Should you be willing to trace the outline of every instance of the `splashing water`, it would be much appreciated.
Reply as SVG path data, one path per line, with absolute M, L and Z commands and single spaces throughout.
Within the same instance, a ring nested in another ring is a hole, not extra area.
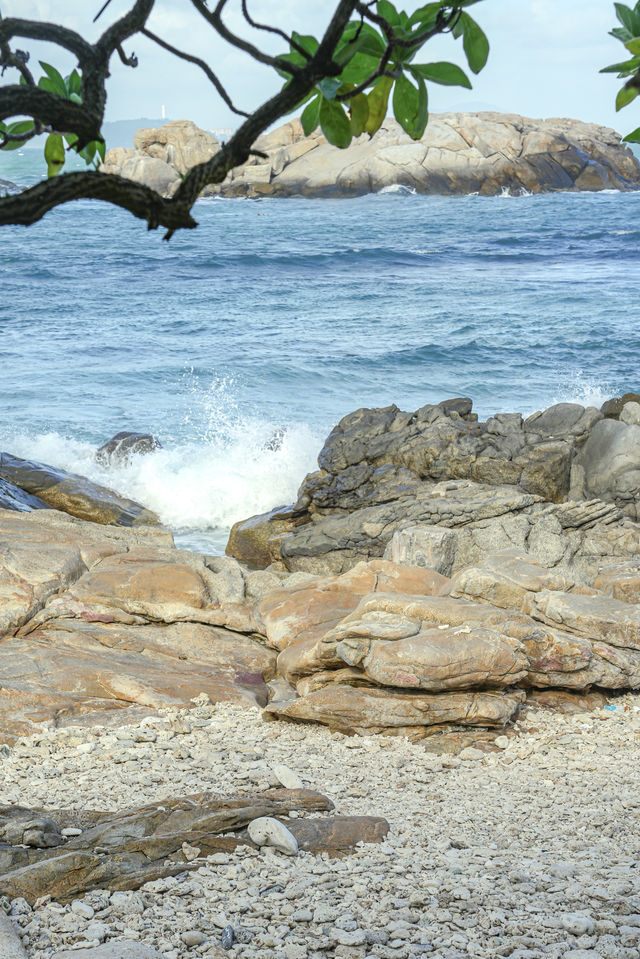
M 180 438 L 160 437 L 165 447 L 148 454 L 135 456 L 124 462 L 103 466 L 95 460 L 95 444 L 63 436 L 56 432 L 33 435 L 16 433 L 8 440 L 1 440 L 16 455 L 41 461 L 87 477 L 151 508 L 176 535 L 176 542 L 183 547 L 212 552 L 223 552 L 231 525 L 237 521 L 294 501 L 302 478 L 316 467 L 316 456 L 322 444 L 323 436 L 305 424 L 284 424 L 241 413 L 233 378 L 213 379 L 208 387 L 202 387 L 202 378 L 190 373 L 185 376 L 189 384 L 190 406 L 184 414 Z

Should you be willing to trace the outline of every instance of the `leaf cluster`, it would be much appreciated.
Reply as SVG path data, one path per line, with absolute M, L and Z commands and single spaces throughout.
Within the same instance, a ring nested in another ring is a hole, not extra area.
M 610 35 L 619 40 L 631 55 L 630 59 L 602 68 L 601 73 L 616 73 L 619 79 L 626 79 L 616 97 L 616 107 L 617 111 L 631 103 L 640 93 L 640 0 L 631 8 L 621 3 L 614 3 L 616 15 L 620 25 L 610 31 Z M 640 126 L 624 137 L 624 141 L 640 143 Z
M 85 160 L 86 164 L 97 169 L 105 156 L 105 144 L 103 140 L 90 141 L 82 150 L 77 148 L 78 136 L 69 132 L 63 135 L 50 130 L 44 144 L 44 158 L 47 165 L 48 178 L 60 173 L 64 166 L 66 158 L 65 141 L 68 149 L 72 149 Z M 38 87 L 48 92 L 79 104 L 82 104 L 82 76 L 76 68 L 64 78 L 52 64 L 39 61 L 44 73 L 38 81 Z M 22 147 L 25 141 L 40 132 L 33 120 L 23 120 L 7 124 L 0 122 L 0 136 L 8 135 L 18 139 L 10 139 L 0 148 L 4 150 L 13 150 Z M 20 81 L 23 86 L 27 84 L 23 75 Z
M 387 0 L 379 0 L 376 4 L 359 4 L 360 19 L 349 22 L 333 55 L 336 75 L 323 78 L 298 106 L 306 105 L 300 118 L 306 136 L 319 127 L 328 141 L 338 148 L 348 148 L 353 138 L 365 133 L 372 137 L 381 126 L 391 102 L 395 118 L 412 139 L 419 140 L 423 135 L 429 116 L 427 82 L 471 88 L 471 82 L 463 69 L 454 63 L 444 61 L 416 63 L 415 59 L 425 42 L 437 33 L 451 32 L 455 39 L 462 39 L 463 48 L 470 70 L 478 74 L 488 59 L 489 44 L 484 32 L 465 9 L 481 0 L 460 0 L 456 3 L 448 3 L 443 0 L 428 3 L 409 15 Z M 319 48 L 315 37 L 293 33 L 290 50 L 279 58 L 301 69 Z M 289 82 L 289 76 L 283 68 L 280 72 Z

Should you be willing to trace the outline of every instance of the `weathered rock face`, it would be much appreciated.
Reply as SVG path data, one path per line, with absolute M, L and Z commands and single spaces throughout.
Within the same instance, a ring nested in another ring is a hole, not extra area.
M 516 115 L 489 112 L 432 115 L 422 140 L 413 142 L 394 119 L 386 119 L 374 138 L 363 135 L 344 151 L 332 147 L 318 130 L 306 138 L 298 119 L 260 137 L 254 146 L 267 156 L 251 158 L 249 162 L 231 172 L 223 184 L 206 187 L 206 195 L 355 196 L 401 184 L 422 194 L 497 194 L 504 190 L 536 192 L 568 190 L 636 189 L 640 180 L 640 165 L 618 134 L 608 128 L 569 119 L 534 120 Z M 103 170 L 143 182 L 163 193 L 172 193 L 180 182 L 178 175 L 213 155 L 219 149 L 216 139 L 184 120 L 157 129 L 137 131 L 134 150 L 108 150 Z
M 617 133 L 607 128 L 568 119 L 535 120 L 515 115 L 486 112 L 432 115 L 422 140 L 413 142 L 394 119 L 386 119 L 378 133 L 371 140 L 364 134 L 343 151 L 331 147 L 319 131 L 306 138 L 297 119 L 258 139 L 256 147 L 267 154 L 267 159 L 258 158 L 234 171 L 220 187 L 207 189 L 227 195 L 267 195 L 348 196 L 370 193 L 398 184 L 425 194 L 496 194 L 504 190 L 536 192 L 567 190 L 636 189 L 640 176 L 640 165 Z
M 39 463 L 18 458 L 7 453 L 0 453 L 0 482 L 18 489 L 11 499 L 7 493 L 3 494 L 4 487 L 0 486 L 0 504 L 5 508 L 25 510 L 47 508 L 55 509 L 95 523 L 127 526 L 159 524 L 157 515 L 140 504 L 126 498 L 81 476 Z M 29 496 L 20 496 L 21 491 Z
M 282 561 L 287 569 L 330 575 L 346 571 L 357 562 L 383 556 L 391 561 L 430 567 L 448 575 L 496 551 L 513 548 L 529 551 L 550 566 L 565 565 L 588 568 L 628 559 L 640 551 L 636 521 L 640 496 L 640 426 L 620 420 L 604 419 L 601 410 L 562 403 L 524 419 L 518 414 L 498 414 L 480 423 L 471 411 L 471 401 L 461 399 L 423 407 L 411 414 L 394 407 L 359 410 L 345 417 L 332 431 L 318 457 L 319 471 L 306 476 L 294 505 L 238 523 L 232 530 L 227 552 L 253 565 Z M 636 403 L 626 402 L 621 414 Z
M 26 513 L 0 511 L 0 730 L 3 740 L 29 731 L 34 723 L 56 719 L 60 722 L 107 720 L 128 706 L 155 709 L 163 705 L 185 705 L 202 692 L 214 701 L 232 701 L 264 706 L 267 698 L 266 682 L 275 674 L 276 653 L 256 639 L 236 631 L 256 635 L 252 608 L 264 591 L 280 584 L 277 576 L 263 573 L 245 574 L 236 562 L 222 558 L 206 564 L 203 556 L 174 549 L 171 534 L 155 527 L 124 529 L 84 522 L 51 510 Z
M 172 195 L 181 182 L 181 176 L 194 166 L 210 159 L 221 149 L 216 138 L 189 121 L 183 120 L 169 123 L 160 128 L 147 128 L 138 130 L 134 138 L 134 149 L 115 148 L 108 151 L 100 171 L 119 175 L 144 184 L 164 195 Z

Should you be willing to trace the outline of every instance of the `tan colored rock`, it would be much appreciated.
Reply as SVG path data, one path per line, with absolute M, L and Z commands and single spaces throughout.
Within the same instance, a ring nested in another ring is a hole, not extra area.
M 229 591 L 229 582 L 224 570 L 217 573 L 209 568 L 203 556 L 186 550 L 132 549 L 125 554 L 107 557 L 62 594 L 51 599 L 44 610 L 32 619 L 31 627 L 62 617 L 99 618 L 106 622 L 142 623 L 148 620 L 161 623 L 196 622 L 233 628 L 245 632 L 256 631 L 256 625 L 250 605 L 244 603 L 244 581 L 238 569 L 239 582 L 236 590 Z
M 69 722 L 75 719 L 138 705 L 152 709 L 170 706 L 189 707 L 192 699 L 204 691 L 212 702 L 236 702 L 254 706 L 266 704 L 267 698 L 266 683 L 275 673 L 275 653 L 253 639 L 226 630 L 194 623 L 177 623 L 170 625 L 132 625 L 60 619 L 23 637 L 5 639 L 0 645 L 0 727 L 3 739 L 34 732 L 34 723 L 45 721 Z M 120 721 L 127 722 L 124 712 Z
M 596 691 L 585 693 L 577 693 L 562 689 L 536 690 L 527 692 L 527 704 L 537 708 L 549 708 L 562 713 L 571 714 L 592 711 L 606 705 L 607 699 L 603 693 Z
M 158 527 L 137 527 L 133 529 L 99 525 L 83 521 L 53 510 L 40 510 L 28 513 L 0 510 L 0 639 L 26 623 L 60 590 L 73 584 L 85 573 L 106 557 L 123 553 L 140 546 L 164 548 L 173 546 L 171 533 Z
M 351 686 L 329 685 L 284 705 L 270 704 L 265 711 L 285 718 L 323 723 L 333 729 L 349 733 L 375 732 L 394 727 L 425 726 L 442 723 L 478 726 L 501 726 L 508 722 L 525 699 L 525 691 L 517 690 L 494 692 L 454 692 L 435 694 L 416 692 L 401 692 L 376 688 L 355 688 Z
M 386 119 L 371 141 L 365 136 L 355 139 L 347 150 L 335 150 L 317 131 L 305 139 L 298 119 L 258 139 L 258 148 L 269 153 L 272 191 L 282 195 L 350 195 L 375 192 L 398 183 L 422 193 L 465 193 L 498 194 L 503 190 L 520 191 L 629 189 L 638 188 L 640 167 L 629 149 L 621 144 L 619 135 L 605 127 L 564 119 L 538 120 L 511 114 L 484 112 L 433 115 L 420 142 L 413 142 L 394 119 Z M 234 178 L 223 185 L 221 192 L 232 195 L 247 189 L 252 163 L 238 169 Z M 292 151 L 299 144 L 309 145 L 297 158 Z M 288 162 L 280 151 L 289 150 Z
M 358 663 L 347 660 L 350 665 L 359 665 L 367 677 L 383 686 L 420 689 L 432 692 L 487 687 L 515 685 L 527 676 L 529 663 L 521 644 L 495 630 L 478 627 L 462 626 L 445 628 L 423 629 L 412 637 L 395 641 L 371 640 L 369 650 Z M 350 651 L 348 637 L 338 645 L 337 652 L 345 659 L 345 647 Z
M 550 570 L 530 556 L 513 551 L 503 551 L 485 557 L 479 566 L 468 568 L 457 573 L 452 579 L 448 594 L 454 597 L 487 603 L 500 608 L 522 610 L 526 598 L 531 594 L 546 590 L 568 591 L 585 593 L 594 592 L 584 584 L 576 583 L 575 578 L 554 570 Z
M 581 595 L 543 590 L 538 593 L 530 595 L 525 602 L 524 611 L 534 618 L 555 627 L 584 636 L 594 642 L 599 642 L 626 649 L 640 649 L 640 607 L 610 597 Z
M 296 520 L 289 510 L 277 509 L 267 512 L 236 523 L 231 529 L 225 553 L 252 567 L 263 569 L 280 558 L 279 551 L 278 536 L 289 532 L 296 527 Z
M 598 572 L 593 581 L 593 587 L 604 594 L 627 603 L 640 603 L 640 563 L 634 560 L 630 560 L 624 563 L 604 566 Z
M 303 639 L 318 639 L 357 606 L 362 596 L 376 591 L 427 594 L 441 589 L 447 581 L 445 577 L 431 570 L 395 565 L 383 560 L 376 560 L 369 563 L 359 563 L 350 571 L 337 577 L 318 578 L 299 587 L 287 587 L 269 594 L 258 604 L 256 614 L 268 643 L 275 649 L 282 650 L 290 644 Z
M 137 131 L 134 137 L 135 150 L 150 157 L 158 159 L 171 167 L 181 175 L 186 174 L 193 166 L 208 161 L 219 151 L 220 145 L 216 137 L 196 126 L 192 121 L 178 120 L 166 124 L 159 128 L 144 128 Z

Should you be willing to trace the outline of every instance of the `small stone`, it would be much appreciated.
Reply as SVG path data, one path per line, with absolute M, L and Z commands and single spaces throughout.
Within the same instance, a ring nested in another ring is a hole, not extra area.
M 576 913 L 569 913 L 562 916 L 561 920 L 563 928 L 572 935 L 579 936 L 592 933 L 595 928 L 594 923 L 591 917 Z
M 484 759 L 485 754 L 482 750 L 469 746 L 462 750 L 459 755 L 459 758 L 464 761 L 478 761 Z
M 229 924 L 222 929 L 221 942 L 223 949 L 227 950 L 231 949 L 235 940 L 235 932 L 233 926 Z
M 94 909 L 89 905 L 81 900 L 74 900 L 71 905 L 71 910 L 74 914 L 79 916 L 84 919 L 89 920 L 94 917 Z
M 510 741 L 508 736 L 503 735 L 495 737 L 494 742 L 495 746 L 501 749 L 506 749 L 508 746 Z
M 200 847 L 193 846 L 186 842 L 183 842 L 181 847 L 182 851 L 185 861 L 189 862 L 193 861 L 199 857 L 201 852 Z
M 302 781 L 296 773 L 284 764 L 278 763 L 274 763 L 271 768 L 273 773 L 283 787 L 290 789 L 300 789 L 304 788 Z
M 99 921 L 95 921 L 88 924 L 84 932 L 85 938 L 89 941 L 93 941 L 104 942 L 109 932 L 108 926 L 104 923 Z
M 181 938 L 185 945 L 192 947 L 200 945 L 207 941 L 207 936 L 199 930 L 187 930 L 181 934 Z
M 270 846 L 285 854 L 294 856 L 298 854 L 298 843 L 292 833 L 279 821 L 270 817 L 259 817 L 251 822 L 248 827 L 249 838 L 259 846 Z
M 70 827 L 61 829 L 61 835 L 67 838 L 71 838 L 82 834 L 82 830 L 78 828 Z

